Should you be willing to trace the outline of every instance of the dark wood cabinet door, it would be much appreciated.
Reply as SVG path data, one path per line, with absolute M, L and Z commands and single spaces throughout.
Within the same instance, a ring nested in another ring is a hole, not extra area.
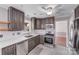
M 38 36 L 40 35 L 36 36 L 28 40 L 28 52 L 29 52 L 39 44 L 40 44 L 40 36 Z
M 30 39 L 28 41 L 28 52 L 29 52 L 35 47 L 35 43 L 34 38 Z
M 37 22 L 36 27 L 37 29 L 41 29 L 41 20 L 35 20 L 37 21 L 36 24 Z
M 2 49 L 2 55 L 16 55 L 16 45 L 13 45 L 6 47 Z
M 79 17 L 79 7 L 78 5 L 76 9 L 75 7 L 75 18 Z
M 45 29 L 45 20 L 41 20 L 41 29 Z
M 17 31 L 25 29 L 24 28 L 24 12 L 21 11 L 13 7 L 9 7 L 8 12 L 8 20 L 10 21 L 14 21 L 16 23 L 14 24 L 9 24 L 8 27 L 13 29 L 11 30 L 13 31 Z
M 36 47 L 39 43 L 40 45 L 40 36 L 38 35 L 39 36 L 34 37 L 35 45 Z
M 37 18 L 33 19 L 34 21 L 34 29 L 45 29 L 47 23 L 48 24 L 55 24 L 55 20 L 54 17 L 49 17 L 51 18 L 39 18 L 41 19 Z

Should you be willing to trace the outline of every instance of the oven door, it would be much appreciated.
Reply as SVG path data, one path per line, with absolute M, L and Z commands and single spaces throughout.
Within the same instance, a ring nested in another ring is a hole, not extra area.
M 45 43 L 53 44 L 53 38 L 45 37 L 44 40 Z

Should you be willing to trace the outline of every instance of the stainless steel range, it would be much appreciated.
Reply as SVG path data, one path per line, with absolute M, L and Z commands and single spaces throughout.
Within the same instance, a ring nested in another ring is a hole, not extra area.
M 44 41 L 45 43 L 54 44 L 54 34 L 47 34 L 49 33 L 45 34 Z
M 46 43 L 55 45 L 55 33 L 54 29 L 53 24 L 46 24 L 46 34 L 44 36 L 44 42 Z

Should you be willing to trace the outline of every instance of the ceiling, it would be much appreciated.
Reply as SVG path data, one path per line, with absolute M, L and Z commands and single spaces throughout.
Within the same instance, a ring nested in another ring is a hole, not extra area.
M 61 20 L 68 19 L 72 16 L 73 12 L 78 5 L 76 4 L 61 4 L 63 5 L 58 5 L 55 9 L 55 15 L 57 20 Z
M 42 9 L 42 7 L 48 7 L 49 5 L 48 4 L 8 4 L 6 5 L 6 4 L 4 5 L 4 4 L 1 4 L 0 7 L 8 9 L 9 6 L 12 6 L 22 11 L 25 12 L 25 15 L 29 17 L 47 17 L 48 15 L 46 13 L 45 10 Z M 50 6 L 52 6 L 50 5 Z
M 12 6 L 24 12 L 25 12 L 25 16 L 30 18 L 31 17 L 36 17 L 40 18 L 45 17 L 56 16 L 54 17 L 58 20 L 64 19 L 68 19 L 72 14 L 72 12 L 76 7 L 78 5 L 74 4 L 1 4 L 0 7 L 7 9 L 8 9 L 9 6 Z M 50 15 L 47 14 L 47 8 L 50 8 L 48 7 L 52 7 L 52 14 Z

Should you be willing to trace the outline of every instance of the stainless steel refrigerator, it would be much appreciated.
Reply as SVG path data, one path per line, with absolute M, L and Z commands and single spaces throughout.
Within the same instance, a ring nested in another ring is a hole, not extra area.
M 78 54 L 79 52 L 79 18 L 76 18 L 74 21 L 74 35 L 73 33 L 74 37 L 73 39 L 74 41 L 73 46 L 77 52 Z

